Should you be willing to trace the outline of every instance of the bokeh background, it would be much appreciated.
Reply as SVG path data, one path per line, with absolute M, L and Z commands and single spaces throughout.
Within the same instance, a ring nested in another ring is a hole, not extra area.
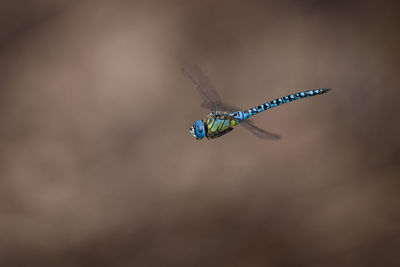
M 400 159 L 399 120 L 400 22 L 395 2 L 381 1 L 135 1 L 13 1 L 3 0 L 0 10 L 0 266 L 371 266 L 400 266 Z M 212 80 L 227 103 L 248 108 L 271 99 L 309 88 L 332 87 L 333 91 L 324 95 L 291 103 L 258 115 L 255 120 L 260 127 L 282 135 L 282 140 L 273 143 L 258 139 L 244 129 L 236 129 L 221 139 L 196 141 L 189 134 L 189 125 L 208 114 L 200 106 L 201 98 L 179 67 L 183 59 L 199 65 Z

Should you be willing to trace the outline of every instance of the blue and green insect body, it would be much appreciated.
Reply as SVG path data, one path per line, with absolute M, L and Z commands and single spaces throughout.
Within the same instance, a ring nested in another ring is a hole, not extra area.
M 293 94 L 270 101 L 264 103 L 258 106 L 245 110 L 236 109 L 224 104 L 221 100 L 214 86 L 205 74 L 196 66 L 194 66 L 186 62 L 182 64 L 183 70 L 193 82 L 196 88 L 204 100 L 202 106 L 207 108 L 212 111 L 205 119 L 196 121 L 190 128 L 190 132 L 192 136 L 199 140 L 205 137 L 209 139 L 219 137 L 233 130 L 233 126 L 240 125 L 255 135 L 260 138 L 271 140 L 279 140 L 280 136 L 257 127 L 249 118 L 259 113 L 282 104 L 292 102 L 304 98 L 322 94 L 332 90 L 330 89 L 324 89 L 308 90 Z
M 191 134 L 197 139 L 201 139 L 205 137 L 213 139 L 221 136 L 233 130 L 233 127 L 239 124 L 243 124 L 247 119 L 259 113 L 282 104 L 287 103 L 304 98 L 322 94 L 327 92 L 332 89 L 324 89 L 320 89 L 304 91 L 294 94 L 272 100 L 253 108 L 244 111 L 240 110 L 234 112 L 216 111 L 211 112 L 204 120 L 198 120 L 190 129 Z

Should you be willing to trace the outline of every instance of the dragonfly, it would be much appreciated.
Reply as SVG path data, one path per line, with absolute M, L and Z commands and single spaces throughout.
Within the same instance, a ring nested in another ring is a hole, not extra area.
M 248 130 L 255 135 L 260 138 L 268 140 L 277 140 L 282 139 L 280 135 L 267 131 L 256 126 L 253 121 L 248 118 L 274 107 L 297 100 L 323 94 L 333 89 L 330 88 L 324 88 L 302 91 L 272 100 L 255 107 L 245 110 L 228 105 L 221 101 L 219 94 L 210 80 L 197 66 L 185 62 L 181 64 L 183 71 L 193 83 L 203 99 L 201 106 L 207 108 L 211 111 L 203 120 L 197 120 L 190 128 L 190 134 L 199 141 L 205 137 L 208 139 L 214 139 L 222 136 L 233 130 L 235 126 L 239 125 Z

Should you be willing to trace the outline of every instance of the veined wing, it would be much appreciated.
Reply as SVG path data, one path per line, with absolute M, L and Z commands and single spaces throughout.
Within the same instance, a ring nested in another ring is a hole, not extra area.
M 273 140 L 277 140 L 281 139 L 281 136 L 278 135 L 267 131 L 260 128 L 254 125 L 252 121 L 249 121 L 248 119 L 243 121 L 238 125 L 244 126 L 243 127 L 248 130 L 255 135 L 260 138 L 264 139 Z
M 251 119 L 247 119 L 245 120 L 241 120 L 239 123 L 239 125 L 243 126 L 243 127 L 258 137 L 263 139 L 272 140 L 277 140 L 281 139 L 281 136 L 277 134 L 269 132 L 256 126 L 252 120 Z M 235 107 L 232 107 L 234 111 L 241 110 Z M 232 117 L 230 118 L 234 119 L 236 118 Z
M 224 103 L 220 103 L 220 109 L 218 109 L 222 111 L 233 112 L 241 110 L 240 108 L 230 105 Z M 211 108 L 208 102 L 209 101 L 204 100 L 201 104 L 201 107 L 210 109 L 211 110 L 213 109 Z
M 223 106 L 220 98 L 214 86 L 209 79 L 197 66 L 185 62 L 181 64 L 183 69 L 183 70 L 192 81 L 200 94 L 205 100 L 203 104 L 205 106 L 212 110 L 212 111 L 223 110 Z

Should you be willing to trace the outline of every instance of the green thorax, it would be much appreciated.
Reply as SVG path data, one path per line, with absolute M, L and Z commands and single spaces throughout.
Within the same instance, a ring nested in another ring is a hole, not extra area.
M 207 129 L 206 136 L 209 138 L 216 138 L 221 136 L 227 133 L 232 130 L 234 126 L 238 124 L 238 121 L 234 119 L 226 112 L 222 112 L 218 111 L 219 112 L 215 112 L 208 114 L 204 121 Z

